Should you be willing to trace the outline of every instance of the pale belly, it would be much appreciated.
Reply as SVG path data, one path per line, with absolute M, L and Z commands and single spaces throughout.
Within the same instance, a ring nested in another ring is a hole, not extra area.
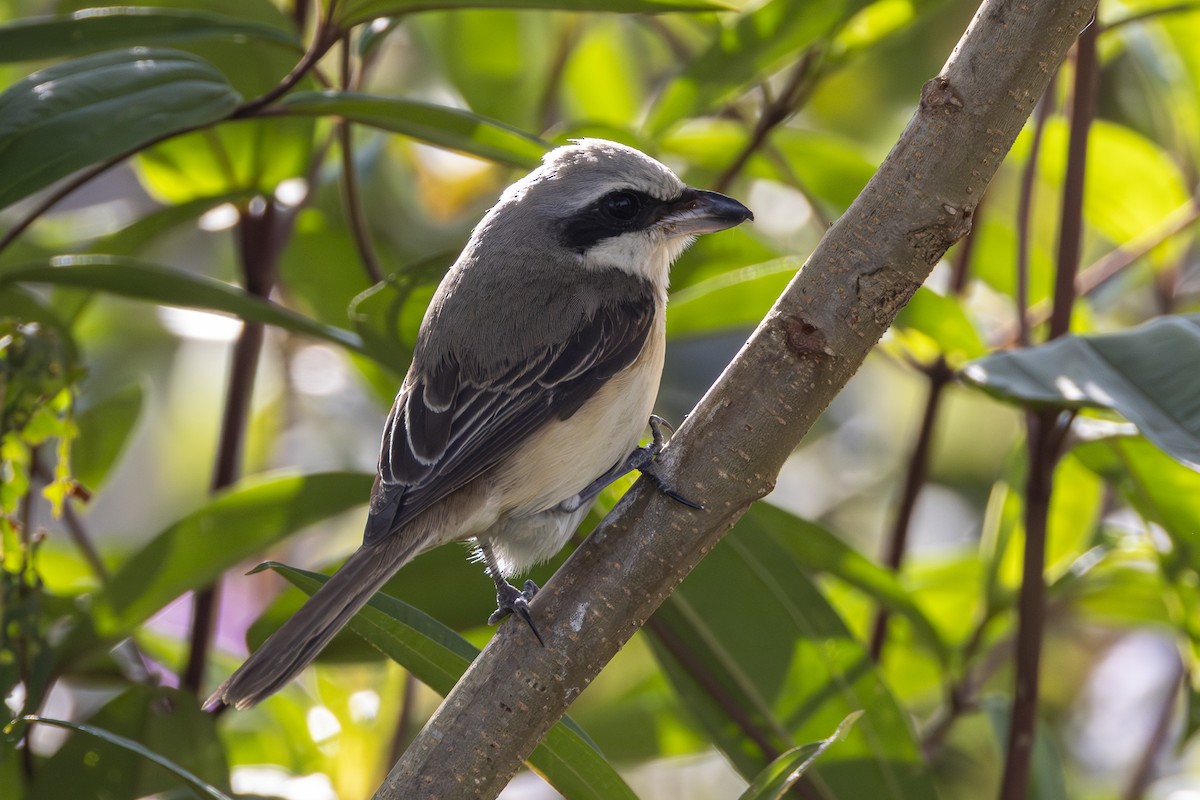
M 491 541 L 504 573 L 512 574 L 550 557 L 565 544 L 588 511 L 586 507 L 570 514 L 558 510 L 559 504 L 574 496 L 631 453 L 644 433 L 657 394 L 664 358 L 665 340 L 660 319 L 637 361 L 606 384 L 569 419 L 550 423 L 517 452 L 494 477 L 495 498 L 502 498 L 498 521 L 479 537 Z

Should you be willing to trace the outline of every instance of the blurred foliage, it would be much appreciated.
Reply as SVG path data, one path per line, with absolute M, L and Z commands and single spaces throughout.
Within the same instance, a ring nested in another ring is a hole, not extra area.
M 0 690 L 12 721 L 0 736 L 0 793 L 5 797 L 366 797 L 490 634 L 491 586 L 458 547 L 427 553 L 399 574 L 302 679 L 253 710 L 212 718 L 179 683 L 190 658 L 190 594 L 226 575 L 203 695 L 303 597 L 273 573 L 239 574 L 263 558 L 333 567 L 356 543 L 380 429 L 432 291 L 484 209 L 549 147 L 590 134 L 642 147 L 696 185 L 729 191 L 756 210 L 756 225 L 701 239 L 675 266 L 662 413 L 684 415 L 873 173 L 974 12 L 970 2 L 912 0 L 711 2 L 707 0 L 334 0 L 162 0 L 101 9 L 79 0 L 0 0 Z M 1071 337 L 1015 351 L 1019 250 L 1027 252 L 1027 301 L 1036 344 L 1052 292 L 1068 140 L 1069 63 L 1049 95 L 1045 128 L 1026 126 L 976 214 L 972 239 L 949 254 L 780 476 L 776 493 L 748 513 L 547 736 L 529 764 L 564 797 L 706 798 L 803 796 L 949 800 L 994 795 L 1004 763 L 1029 464 L 1015 407 L 1059 408 L 1074 416 L 1049 508 L 1045 653 L 1031 796 L 1107 799 L 1200 790 L 1195 762 L 1200 652 L 1200 531 L 1197 188 L 1200 169 L 1200 11 L 1195 3 L 1105 0 L 1101 5 L 1099 111 L 1090 133 L 1083 211 L 1084 257 Z M 268 325 L 234 486 L 209 493 L 231 347 L 247 322 Z M 900 571 L 875 563 L 905 498 L 916 501 Z M 916 464 L 912 441 L 936 384 L 930 460 Z M 1034 213 L 1022 239 L 1017 200 L 1028 174 Z M 277 565 L 286 579 L 311 592 L 321 576 Z M 889 613 L 877 663 L 873 619 Z M 522 797 L 556 797 L 525 782 Z M 545 581 L 563 555 L 532 574 Z

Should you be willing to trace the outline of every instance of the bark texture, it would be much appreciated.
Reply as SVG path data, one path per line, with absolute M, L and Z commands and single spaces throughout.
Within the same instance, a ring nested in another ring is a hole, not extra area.
M 375 800 L 495 798 L 550 726 L 754 501 L 769 493 L 785 459 L 848 380 L 945 251 L 969 230 L 975 207 L 1054 72 L 1094 12 L 1096 0 L 986 0 L 939 75 L 924 85 L 916 113 L 884 163 L 845 215 L 835 223 L 760 326 L 676 434 L 661 459 L 663 472 L 683 494 L 706 503 L 706 511 L 688 509 L 640 481 L 541 591 L 531 607 L 547 646 L 538 647 L 523 624 L 504 624 L 379 788 Z

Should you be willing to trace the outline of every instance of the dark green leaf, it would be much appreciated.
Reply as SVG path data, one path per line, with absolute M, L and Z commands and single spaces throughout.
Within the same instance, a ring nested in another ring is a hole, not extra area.
M 721 28 L 711 45 L 687 66 L 679 77 L 670 82 L 650 116 L 646 127 L 659 134 L 679 120 L 711 110 L 714 104 L 725 99 L 747 84 L 763 80 L 789 58 L 794 58 L 821 38 L 829 35 L 865 3 L 860 0 L 832 0 L 816 3 L 806 0 L 772 0 L 737 18 L 730 26 Z
M 792 748 L 796 742 L 817 740 L 853 712 L 862 709 L 866 712 L 842 745 L 828 752 L 810 772 L 830 796 L 927 800 L 937 793 L 924 767 L 910 723 L 885 686 L 863 648 L 805 574 L 801 564 L 782 541 L 788 534 L 741 524 L 704 559 L 662 607 L 651 624 L 659 659 L 686 703 L 734 765 L 747 779 L 756 776 L 775 756 Z
M 286 113 L 317 116 L 335 116 L 412 137 L 438 146 L 521 167 L 532 168 L 538 164 L 549 145 L 536 138 L 504 124 L 463 110 L 415 101 L 386 98 L 362 94 L 328 91 L 324 92 L 297 92 L 286 97 L 279 105 Z
M 866 558 L 825 528 L 802 519 L 767 503 L 758 503 L 746 514 L 744 525 L 756 527 L 773 534 L 776 542 L 789 550 L 799 564 L 808 569 L 828 573 L 859 589 L 889 610 L 907 619 L 917 637 L 945 664 L 949 654 L 947 645 L 936 629 L 893 574 Z
M 658 13 L 696 11 L 721 11 L 730 9 L 728 5 L 710 0 L 349 0 L 336 8 L 336 21 L 346 26 L 354 25 L 379 17 L 391 17 L 420 11 L 473 8 L 503 8 L 634 13 Z
M 159 304 L 227 313 L 248 321 L 264 323 L 331 342 L 358 352 L 364 352 L 362 341 L 353 333 L 317 322 L 272 302 L 259 299 L 241 289 L 210 278 L 122 257 L 100 255 L 56 256 L 47 264 L 16 265 L 0 270 L 0 286 L 23 283 L 56 285 L 98 290 L 129 298 L 152 301 Z
M 414 607 L 378 592 L 349 622 L 348 627 L 443 696 L 447 695 L 480 651 L 456 633 Z M 529 759 L 529 763 L 567 798 L 605 800 L 620 798 L 637 799 L 630 789 L 568 717 L 550 730 Z M 311 596 L 328 578 L 319 574 L 298 570 L 279 564 L 270 564 L 272 568 Z
M 124 47 L 153 45 L 212 38 L 229 38 L 246 45 L 252 39 L 283 45 L 294 51 L 302 51 L 302 47 L 295 37 L 274 26 L 196 10 L 141 7 L 103 7 L 88 9 L 69 14 L 21 19 L 0 26 L 0 61 L 7 62 L 56 58 Z
M 780 800 L 788 790 L 797 782 L 820 755 L 833 743 L 843 740 L 863 712 L 857 711 L 847 716 L 832 735 L 822 741 L 794 748 L 780 755 L 758 775 L 744 793 L 740 796 L 740 800 Z
M 193 696 L 170 688 L 134 686 L 108 703 L 86 724 L 34 716 L 24 717 L 26 721 L 74 730 L 87 736 L 75 735 L 38 770 L 32 796 L 70 798 L 142 797 L 171 790 L 184 782 L 213 800 L 228 800 L 229 777 L 224 754 L 217 739 L 213 718 L 200 710 Z
M 1137 425 L 1143 434 L 1166 452 L 1183 462 L 1200 468 L 1200 370 L 1200 315 L 1162 317 L 1125 332 L 1088 336 L 1065 336 L 1039 347 L 992 355 L 967 365 L 962 372 L 967 379 L 998 397 L 1021 402 L 1074 408 L 1090 406 L 1115 410 Z
M 0 173 L 6 177 L 0 187 L 0 209 L 84 167 L 124 153 L 169 134 L 212 123 L 229 115 L 242 100 L 222 74 L 208 63 L 184 52 L 162 49 L 135 48 L 102 53 L 58 64 L 24 78 L 0 94 Z
M 71 465 L 73 477 L 93 492 L 103 483 L 115 461 L 122 451 L 139 416 L 143 400 L 143 390 L 140 384 L 132 384 L 82 408 L 75 418 L 80 437 L 73 444 L 71 454 Z
M 244 481 L 161 532 L 119 568 L 95 599 L 92 613 L 98 634 L 103 638 L 126 634 L 182 593 L 208 584 L 223 572 L 296 531 L 367 502 L 373 476 L 357 473 L 332 472 L 307 475 L 271 475 Z

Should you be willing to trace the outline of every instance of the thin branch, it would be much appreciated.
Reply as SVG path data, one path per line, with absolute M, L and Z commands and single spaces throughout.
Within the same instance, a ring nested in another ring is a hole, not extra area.
M 1045 562 L 1046 532 L 1053 475 L 1064 433 L 1058 410 L 1027 411 L 1028 447 L 1028 470 L 1025 495 L 1025 548 L 1018 611 L 1015 684 L 1003 777 L 999 796 L 1001 800 L 1023 800 L 1027 796 L 1038 709 L 1040 656 L 1045 622 Z M 1082 243 L 1082 213 L 1088 134 L 1093 114 L 1097 72 L 1096 27 L 1093 23 L 1081 33 L 1076 46 L 1075 69 L 1068 148 L 1053 309 L 1050 316 L 1049 335 L 1052 340 L 1069 332 L 1071 313 L 1076 298 L 1075 283 Z
M 875 176 L 832 228 L 737 356 L 675 434 L 658 461 L 662 476 L 706 503 L 705 512 L 687 508 L 640 480 L 540 591 L 530 606 L 546 646 L 534 647 L 527 627 L 503 624 L 376 792 L 377 800 L 460 794 L 466 785 L 476 798 L 493 798 L 501 791 L 552 724 L 754 501 L 768 494 L 784 462 L 948 249 L 966 233 L 975 206 L 1061 59 L 1095 10 L 1095 0 L 1031 3 L 1020 0 L 985 0 L 940 75 L 925 85 L 915 116 Z
M 249 415 L 251 397 L 264 335 L 264 325 L 245 321 L 232 353 L 228 387 L 210 489 L 213 494 L 231 485 L 238 479 Z M 275 206 L 258 198 L 261 208 L 243 211 L 236 229 L 239 255 L 247 293 L 267 299 L 275 281 L 275 268 L 282 245 Z M 219 601 L 219 580 L 200 590 L 194 594 L 189 655 L 181 683 L 183 689 L 199 695 L 203 686 L 208 653 L 211 644 Z
M 376 285 L 384 280 L 384 274 L 372 243 L 358 183 L 353 144 L 353 125 L 348 119 L 341 119 L 336 123 L 341 156 L 343 201 L 346 217 L 359 258 L 371 282 Z M 342 55 L 342 87 L 349 88 L 353 79 L 350 58 L 350 34 L 343 38 Z
M 254 116 L 261 110 L 273 103 L 297 85 L 315 67 L 317 63 L 334 45 L 341 37 L 341 31 L 327 19 L 320 19 L 309 47 L 291 71 L 275 86 L 262 95 L 243 104 L 230 115 L 229 119 L 241 119 Z
M 732 182 L 741 172 L 754 154 L 764 143 L 772 130 L 784 122 L 794 114 L 807 98 L 816 84 L 815 78 L 821 54 L 816 47 L 809 47 L 793 68 L 783 89 L 777 98 L 767 100 L 757 123 L 749 139 L 720 177 L 714 183 L 715 191 L 727 191 Z

